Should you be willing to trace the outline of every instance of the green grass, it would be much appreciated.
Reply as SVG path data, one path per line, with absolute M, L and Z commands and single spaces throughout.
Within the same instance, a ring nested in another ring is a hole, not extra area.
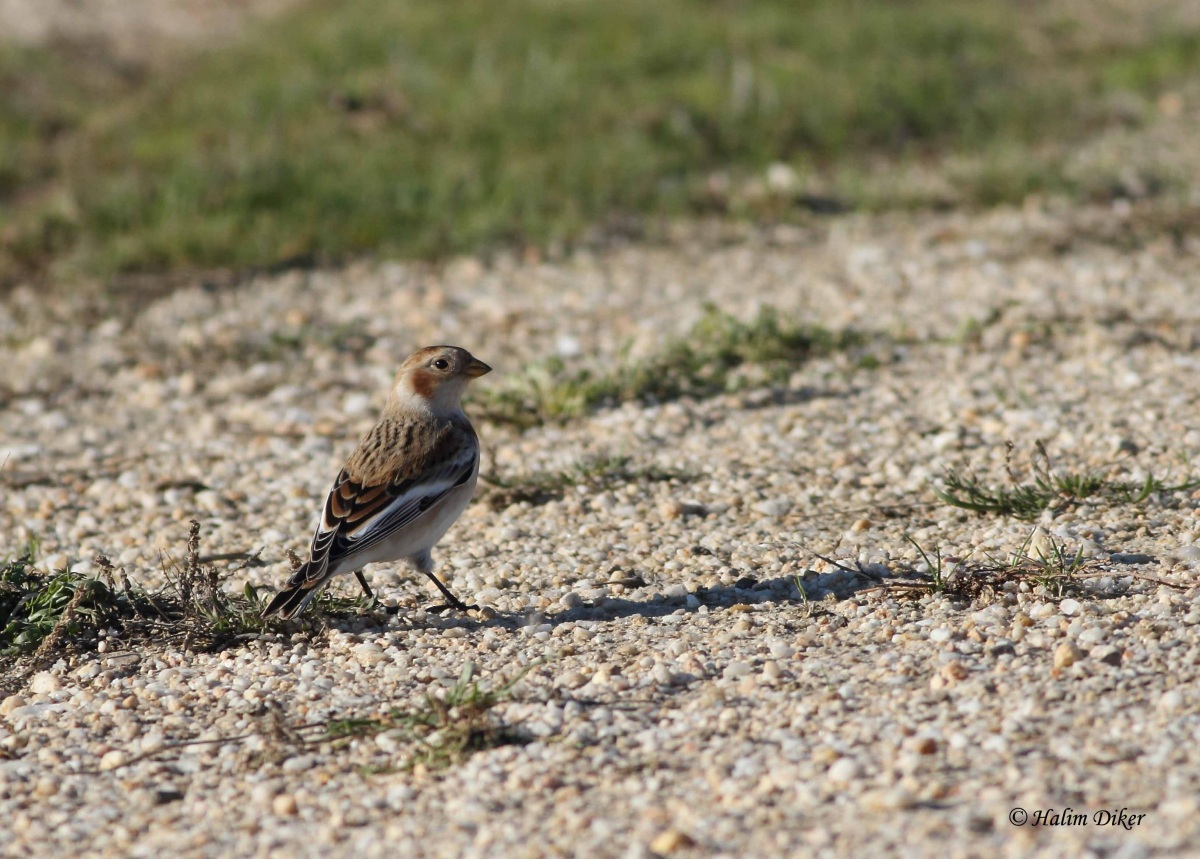
M 181 562 L 164 555 L 163 569 L 168 585 L 153 591 L 132 582 L 124 569 L 116 569 L 103 554 L 95 559 L 100 572 L 95 576 L 63 570 L 46 573 L 34 568 L 34 551 L 0 565 L 0 657 L 14 658 L 36 651 L 39 657 L 53 652 L 86 649 L 95 643 L 101 630 L 114 630 L 118 639 L 137 646 L 168 643 L 187 649 L 211 649 L 263 633 L 296 629 L 296 623 L 260 617 L 265 602 L 248 582 L 240 592 L 231 591 L 225 584 L 240 568 L 219 570 L 200 561 L 200 528 L 194 521 Z M 362 600 L 334 596 L 327 589 L 315 601 L 318 617 L 346 619 L 366 607 Z
M 512 680 L 494 689 L 484 689 L 474 677 L 474 665 L 468 661 L 464 666 L 457 682 L 442 698 L 427 693 L 423 706 L 408 711 L 396 710 L 383 718 L 353 718 L 333 720 L 326 725 L 324 741 L 335 742 L 376 735 L 385 731 L 395 731 L 408 746 L 404 769 L 423 768 L 434 772 L 462 762 L 476 752 L 503 745 L 524 744 L 530 739 L 520 731 L 496 719 L 490 711 L 497 705 L 512 698 L 513 688 L 530 668 L 521 672 Z
M 584 486 L 595 493 L 632 483 L 646 482 L 689 481 L 695 476 L 677 469 L 632 465 L 631 457 L 622 455 L 594 457 L 582 459 L 563 469 L 555 471 L 533 472 L 516 476 L 485 475 L 481 478 L 491 487 L 483 497 L 493 510 L 500 510 L 512 504 L 523 502 L 538 505 L 562 498 L 573 487 Z
M 906 539 L 915 549 L 925 564 L 927 572 L 923 575 L 927 576 L 929 589 L 932 593 L 942 593 L 946 588 L 949 573 L 947 569 L 948 563 L 944 564 L 940 547 L 935 545 L 930 553 L 911 537 L 906 535 Z
M 1063 596 L 1069 586 L 1078 582 L 1079 576 L 1088 565 L 1081 545 L 1072 553 L 1068 548 L 1066 542 L 1057 540 L 1051 535 L 1045 535 L 1041 545 L 1035 546 L 1034 540 L 1035 531 L 1009 560 L 1009 571 L 1013 574 L 1025 574 L 1035 586 L 1042 588 L 1045 593 L 1056 598 Z
M 772 308 L 765 308 L 746 323 L 710 305 L 687 336 L 669 341 L 658 355 L 621 362 L 606 373 L 585 369 L 570 370 L 557 358 L 529 368 L 502 387 L 490 390 L 482 404 L 482 413 L 491 420 L 525 426 L 577 417 L 596 409 L 629 401 L 662 402 L 686 396 L 709 396 L 753 385 L 784 385 L 798 366 L 811 358 L 865 346 L 865 338 L 851 331 L 836 332 L 787 319 Z
M 914 596 L 929 594 L 943 595 L 971 602 L 985 596 L 1000 593 L 1006 585 L 1023 583 L 1048 597 L 1060 598 L 1069 591 L 1078 592 L 1085 581 L 1095 573 L 1100 563 L 1084 559 L 1082 545 L 1072 553 L 1065 542 L 1045 533 L 1035 544 L 1036 529 L 1025 540 L 1019 548 L 1005 559 L 996 559 L 987 554 L 981 562 L 970 562 L 970 556 L 951 559 L 943 556 L 940 546 L 927 550 L 910 537 L 906 538 L 914 547 L 927 569 L 909 571 L 914 580 L 891 581 L 882 586 L 884 590 Z
M 1027 520 L 1034 519 L 1053 505 L 1069 506 L 1085 501 L 1101 503 L 1141 505 L 1157 494 L 1192 490 L 1200 486 L 1200 479 L 1190 477 L 1177 483 L 1171 483 L 1150 473 L 1141 481 L 1116 480 L 1101 470 L 1067 471 L 1054 468 L 1045 447 L 1038 441 L 1028 479 L 1022 480 L 1017 477 L 1011 465 L 1013 446 L 1009 445 L 1008 485 L 988 484 L 972 476 L 965 476 L 953 470 L 947 472 L 943 480 L 943 486 L 934 488 L 935 494 L 946 504 L 979 513 L 1004 515 Z
M 995 167 L 961 183 L 966 199 L 992 202 L 1066 184 L 1054 162 L 1029 158 L 1029 146 L 1048 139 L 1072 140 L 1110 122 L 1105 99 L 1123 90 L 1151 96 L 1196 72 L 1200 34 L 1156 31 L 1143 44 L 1093 46 L 1057 31 L 1035 51 L 1028 34 L 1061 24 L 1029 6 L 947 0 L 764 0 L 760 2 L 476 0 L 437 4 L 383 0 L 317 0 L 247 32 L 244 39 L 153 69 L 128 68 L 78 47 L 0 50 L 0 280 L 43 273 L 104 275 L 183 268 L 267 266 L 298 260 L 333 260 L 364 252 L 430 257 L 503 245 L 578 239 L 588 227 L 631 216 L 729 213 L 757 218 L 795 217 L 815 204 L 803 185 L 813 175 L 845 175 L 836 188 L 846 205 L 888 205 L 890 200 L 857 190 L 856 172 L 883 158 L 918 160 L 967 151 Z M 800 186 L 746 193 L 774 161 L 794 167 Z
M 49 575 L 41 573 L 34 568 L 32 555 L 10 560 L 0 567 L 0 648 L 1 656 L 13 656 L 34 650 L 61 625 L 63 634 L 73 635 L 78 633 L 82 622 L 96 626 L 118 609 L 112 593 L 103 583 L 76 573 L 62 571 Z

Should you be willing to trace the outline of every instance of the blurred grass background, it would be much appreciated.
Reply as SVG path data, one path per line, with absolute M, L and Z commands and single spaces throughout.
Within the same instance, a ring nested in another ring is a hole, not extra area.
M 1106 130 L 1152 122 L 1194 84 L 1200 67 L 1200 32 L 1165 16 L 1127 29 L 1101 5 L 953 0 L 606 0 L 463 0 L 442 4 L 379 0 L 314 0 L 246 28 L 239 38 L 147 65 L 116 60 L 96 45 L 0 43 L 0 282 L 332 261 L 368 252 L 429 258 L 501 247 L 567 242 L 649 218 L 713 216 L 792 221 L 843 210 L 995 205 L 1045 191 L 1090 200 L 1129 192 L 1110 176 L 1074 176 L 1063 168 L 1064 152 Z M 958 165 L 936 182 L 895 184 L 888 176 Z M 1138 193 L 1167 193 L 1173 177 L 1163 176 Z

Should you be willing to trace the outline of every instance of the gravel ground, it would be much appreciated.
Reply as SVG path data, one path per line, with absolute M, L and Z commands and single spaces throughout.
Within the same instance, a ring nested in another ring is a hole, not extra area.
M 263 565 L 237 573 L 229 585 L 276 585 L 290 568 L 285 552 L 304 549 L 320 499 L 345 455 L 373 420 L 397 364 L 417 345 L 459 343 L 498 369 L 481 382 L 502 386 L 547 355 L 593 369 L 655 353 L 691 328 L 707 300 L 744 319 L 766 304 L 813 323 L 880 334 L 868 347 L 797 365 L 787 386 L 598 411 L 585 419 L 523 431 L 477 420 L 486 451 L 483 474 L 513 479 L 615 454 L 646 473 L 535 504 L 485 487 L 435 555 L 454 590 L 487 608 L 469 617 L 427 615 L 432 588 L 383 564 L 367 570 L 383 599 L 401 610 L 247 641 L 213 654 L 113 638 L 47 663 L 0 704 L 0 846 L 7 855 L 54 856 L 89 845 L 91 855 L 586 856 L 1169 855 L 1200 853 L 1198 494 L 1163 491 L 1143 502 L 1055 506 L 1036 522 L 967 513 L 940 503 L 932 489 L 952 467 L 1004 485 L 1007 441 L 1022 476 L 1040 439 L 1061 471 L 1098 469 L 1115 479 L 1187 478 L 1200 438 L 1197 425 L 1200 241 L 1148 209 L 1117 207 L 831 220 L 807 229 L 682 228 L 661 246 L 622 246 L 551 259 L 460 260 L 439 269 L 395 264 L 273 275 L 236 287 L 208 284 L 133 303 L 14 292 L 0 308 L 0 558 L 39 539 L 42 567 L 88 569 L 101 551 L 146 586 L 162 585 L 163 553 L 182 558 L 190 519 L 201 521 L 204 554 L 262 549 Z M 453 685 L 466 664 L 488 685 L 520 679 L 489 715 L 526 742 L 487 748 L 443 770 L 428 764 L 399 728 L 343 742 L 308 743 L 326 723 L 418 709 Z M 1064 594 L 1015 578 L 971 599 L 895 587 L 922 560 L 911 543 L 976 563 L 1056 541 L 1087 564 Z M 1032 825 L 1048 810 L 1087 815 L 1078 825 Z

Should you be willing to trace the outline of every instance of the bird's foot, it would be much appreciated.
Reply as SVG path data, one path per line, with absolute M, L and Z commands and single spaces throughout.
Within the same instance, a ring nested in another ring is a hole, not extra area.
M 445 603 L 432 606 L 425 609 L 426 612 L 434 614 L 440 614 L 448 610 L 453 609 L 465 613 L 474 610 L 479 610 L 479 606 L 472 604 L 465 604 L 460 601 L 453 603 Z

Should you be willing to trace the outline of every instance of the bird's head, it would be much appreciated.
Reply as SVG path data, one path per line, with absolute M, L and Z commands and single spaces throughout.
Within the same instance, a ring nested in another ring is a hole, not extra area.
M 457 412 L 461 407 L 461 396 L 470 381 L 491 371 L 491 367 L 474 357 L 466 350 L 459 347 L 442 345 L 424 348 L 410 355 L 399 369 L 392 395 L 396 400 L 424 407 L 435 413 Z

